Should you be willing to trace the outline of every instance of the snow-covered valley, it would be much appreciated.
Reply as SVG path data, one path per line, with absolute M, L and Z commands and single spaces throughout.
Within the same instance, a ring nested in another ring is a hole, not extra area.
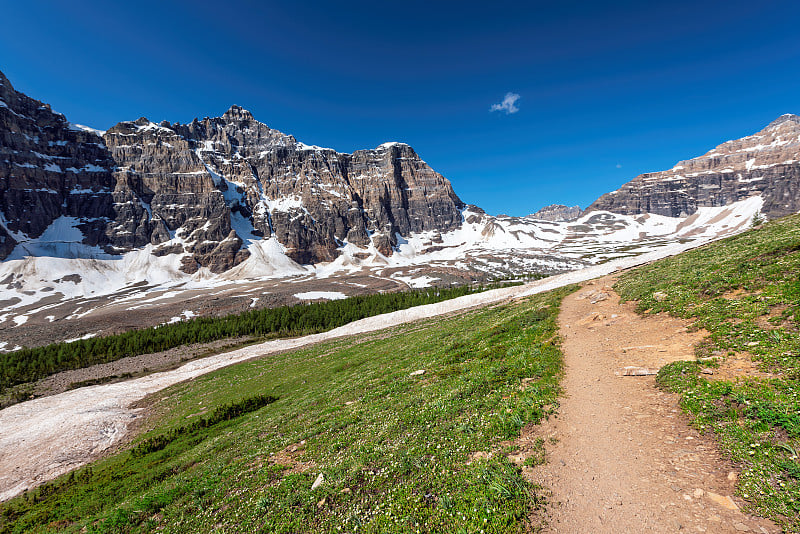
M 632 216 L 595 211 L 568 223 L 489 215 L 473 209 L 464 209 L 462 227 L 447 233 L 427 232 L 399 238 L 392 255 L 384 255 L 373 246 L 363 247 L 345 243 L 335 261 L 301 266 L 286 255 L 284 247 L 273 238 L 261 239 L 245 234 L 250 257 L 229 271 L 216 275 L 204 267 L 191 275 L 180 270 L 180 255 L 153 256 L 151 246 L 116 257 L 80 244 L 80 233 L 59 218 L 37 239 L 22 240 L 9 259 L 0 264 L 0 327 L 5 343 L 0 352 L 22 346 L 65 340 L 188 319 L 195 316 L 240 311 L 244 309 L 381 291 L 557 274 L 612 260 L 651 252 L 672 244 L 720 238 L 747 229 L 762 206 L 762 197 L 755 196 L 728 206 L 701 208 L 690 217 L 677 218 L 648 214 Z M 30 338 L 35 329 L 39 338 Z

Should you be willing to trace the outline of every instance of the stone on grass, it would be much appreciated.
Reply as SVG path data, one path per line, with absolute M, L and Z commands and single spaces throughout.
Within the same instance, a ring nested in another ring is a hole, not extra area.
M 623 376 L 644 376 L 653 375 L 657 374 L 657 370 L 654 370 L 642 367 L 631 366 L 627 366 L 622 369 L 620 374 Z
M 710 500 L 723 507 L 730 510 L 738 511 L 739 509 L 738 505 L 734 502 L 730 496 L 724 496 L 711 492 L 707 492 L 707 495 Z

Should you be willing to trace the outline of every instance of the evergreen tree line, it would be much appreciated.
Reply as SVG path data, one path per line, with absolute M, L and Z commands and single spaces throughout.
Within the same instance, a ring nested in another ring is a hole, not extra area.
M 484 286 L 476 287 L 463 286 L 454 288 L 418 290 L 350 297 L 346 299 L 302 304 L 250 311 L 224 317 L 206 317 L 108 336 L 85 339 L 69 343 L 59 343 L 0 354 L 0 392 L 9 387 L 37 380 L 64 370 L 83 368 L 96 364 L 114 361 L 124 357 L 153 353 L 192 343 L 205 343 L 232 337 L 250 336 L 268 338 L 311 334 L 329 330 L 362 318 L 445 300 L 485 290 Z

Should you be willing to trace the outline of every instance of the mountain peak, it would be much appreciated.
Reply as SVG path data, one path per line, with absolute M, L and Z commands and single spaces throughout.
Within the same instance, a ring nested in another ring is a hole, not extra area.
M 766 127 L 767 129 L 775 127 L 790 121 L 800 125 L 800 116 L 791 113 L 787 113 L 782 115 L 773 121 Z
M 797 136 L 800 131 L 800 115 L 784 114 L 755 134 L 727 141 L 698 157 L 681 161 L 669 170 L 639 175 L 616 191 L 603 195 L 585 211 L 602 210 L 629 215 L 648 213 L 673 217 L 679 217 L 694 214 L 701 207 L 723 207 L 749 197 L 760 197 L 761 213 L 771 219 L 797 212 L 800 208 L 800 198 L 795 194 L 800 166 L 800 143 Z
M 406 143 L 394 141 L 390 142 L 385 142 L 378 146 L 375 150 L 380 150 L 378 151 L 386 150 L 390 149 L 396 146 L 401 148 L 406 147 L 411 147 Z
M 245 120 L 255 120 L 251 112 L 238 105 L 233 105 L 223 114 L 222 118 L 230 120 L 238 121 Z

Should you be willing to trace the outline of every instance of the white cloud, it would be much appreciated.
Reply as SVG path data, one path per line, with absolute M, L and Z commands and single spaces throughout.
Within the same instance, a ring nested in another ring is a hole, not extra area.
M 490 109 L 491 112 L 498 111 L 504 112 L 506 114 L 512 114 L 518 112 L 519 108 L 517 107 L 516 102 L 520 99 L 520 95 L 512 92 L 508 92 L 505 96 L 501 103 L 493 104 Z
M 616 168 L 618 169 L 622 168 L 622 165 L 618 163 L 617 165 L 616 163 Z

